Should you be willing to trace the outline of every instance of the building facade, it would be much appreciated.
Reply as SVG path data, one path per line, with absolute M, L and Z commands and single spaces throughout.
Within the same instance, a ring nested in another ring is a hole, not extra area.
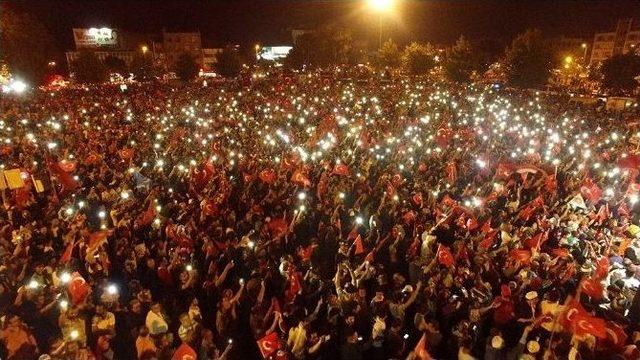
M 67 51 L 65 55 L 70 72 L 72 71 L 72 66 L 82 51 L 91 51 L 102 61 L 110 57 L 117 58 L 123 60 L 126 65 L 130 65 L 137 52 L 145 52 L 150 51 L 153 53 L 152 41 L 148 35 L 126 32 L 118 29 L 102 27 L 104 28 L 74 28 L 73 31 L 75 50 Z
M 596 65 L 607 59 L 616 55 L 625 54 L 629 52 L 635 51 L 640 44 L 640 28 L 636 19 L 624 19 L 618 21 L 615 30 L 610 32 L 596 33 L 594 36 L 589 65 Z
M 200 32 L 163 32 L 163 41 L 162 45 L 164 56 L 165 65 L 169 69 L 173 68 L 177 60 L 181 54 L 186 53 L 192 56 L 200 68 L 202 68 L 204 63 L 203 56 L 203 52 Z

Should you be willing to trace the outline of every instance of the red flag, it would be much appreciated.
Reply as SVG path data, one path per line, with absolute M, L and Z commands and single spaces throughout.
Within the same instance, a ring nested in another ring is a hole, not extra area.
M 522 263 L 529 263 L 531 258 L 531 253 L 529 250 L 523 249 L 514 249 L 509 252 L 509 256 L 514 259 Z
M 602 190 L 591 179 L 587 177 L 584 181 L 580 189 L 582 195 L 588 200 L 594 203 L 600 200 L 602 194 Z
M 537 210 L 543 206 L 544 202 L 541 196 L 539 196 L 524 206 L 525 207 L 519 211 L 518 217 L 523 220 L 528 221 L 535 212 Z
M 625 169 L 640 169 L 640 155 L 629 155 L 627 156 L 619 159 L 618 162 L 618 167 Z
M 423 200 L 422 197 L 421 193 L 417 193 L 412 196 L 412 200 L 414 203 L 414 204 L 419 206 L 421 205 Z
M 403 220 L 405 223 L 406 224 L 412 224 L 416 219 L 416 215 L 413 211 L 409 210 L 402 216 Z
M 269 222 L 267 226 L 273 237 L 277 237 L 287 232 L 288 226 L 288 225 L 284 218 L 276 218 L 278 219 L 273 219 Z
M 139 218 L 142 225 L 149 225 L 153 220 L 156 215 L 156 210 L 155 203 L 153 199 L 151 199 L 147 209 L 141 214 Z
M 544 242 L 546 241 L 548 236 L 547 232 L 540 232 L 530 238 L 525 240 L 523 244 L 525 248 L 530 249 L 539 249 Z
M 494 240 L 495 236 L 498 232 L 498 230 L 496 229 L 490 229 L 488 233 L 485 236 L 483 240 L 479 243 L 479 247 L 483 248 L 484 250 L 488 249 L 494 244 Z
M 348 166 L 345 164 L 341 164 L 343 163 L 339 164 L 334 167 L 333 174 L 339 175 L 342 176 L 349 176 L 350 172 Z
M 60 168 L 64 171 L 68 173 L 72 173 L 76 168 L 76 162 L 74 161 L 63 160 L 58 163 L 58 164 Z
M 449 248 L 448 247 L 441 244 L 438 245 L 437 254 L 437 258 L 440 264 L 442 264 L 448 267 L 452 266 L 455 262 L 455 260 Z
M 290 275 L 288 277 L 289 284 L 288 288 L 285 292 L 285 297 L 287 300 L 287 302 L 292 302 L 301 290 L 302 288 L 298 273 L 294 271 L 292 271 Z
M 98 163 L 101 159 L 100 155 L 94 152 L 91 152 L 84 160 L 84 164 L 88 166 L 88 165 L 92 165 Z
M 87 252 L 92 252 L 96 250 L 100 245 L 107 241 L 107 237 L 111 234 L 111 230 L 100 230 L 102 231 L 97 231 L 92 233 L 89 237 L 87 246 L 88 246 Z
M 79 183 L 68 173 L 62 169 L 58 163 L 50 161 L 48 165 L 49 169 L 52 173 L 58 177 L 58 179 L 62 186 L 61 190 L 61 194 L 67 193 L 72 191 L 79 187 Z
M 130 160 L 133 158 L 134 154 L 134 150 L 130 148 L 124 148 L 118 151 L 118 155 L 124 160 Z
M 472 231 L 476 229 L 479 225 L 477 219 L 474 217 L 470 217 L 466 222 L 466 226 L 467 230 Z
M 353 244 L 353 245 L 355 249 L 355 255 L 359 255 L 365 252 L 364 248 L 360 234 L 358 234 Z
M 75 246 L 75 241 L 72 240 L 67 246 L 64 251 L 59 261 L 60 264 L 65 264 L 70 261 L 70 260 L 72 256 L 73 250 Z
M 555 248 L 551 250 L 551 252 L 554 256 L 562 258 L 565 258 L 569 256 L 569 252 L 568 249 L 562 248 Z
M 263 359 L 267 359 L 274 353 L 278 350 L 279 346 L 279 340 L 277 332 L 273 331 L 257 341 L 258 346 L 262 355 Z
M 592 335 L 598 338 L 605 339 L 607 338 L 606 324 L 605 320 L 591 315 L 585 312 L 578 312 L 574 317 L 574 321 L 572 325 L 573 332 L 577 335 L 581 336 L 586 335 Z
M 496 169 L 495 178 L 498 180 L 503 180 L 509 178 L 514 171 L 516 167 L 512 164 L 506 163 L 499 163 Z
M 272 184 L 275 180 L 276 179 L 276 175 L 274 171 L 269 169 L 264 169 L 266 170 L 261 171 L 259 175 L 259 178 L 264 182 L 268 184 Z
M 566 330 L 564 331 L 569 331 L 572 325 L 575 321 L 575 317 L 579 314 L 586 313 L 586 311 L 580 303 L 574 298 L 569 302 L 565 305 L 564 310 L 560 315 L 558 319 L 559 324 Z
M 605 278 L 608 274 L 609 270 L 609 259 L 605 256 L 604 256 L 599 259 L 597 263 L 595 276 L 596 278 L 601 280 Z
M 189 346 L 186 342 L 182 342 L 182 343 L 176 350 L 173 355 L 171 359 L 174 360 L 197 360 L 197 354 L 194 349 Z
M 581 284 L 582 290 L 585 294 L 596 300 L 602 299 L 604 287 L 599 279 L 593 278 L 583 280 Z
M 292 176 L 291 179 L 292 182 L 301 185 L 305 187 L 309 187 L 311 184 L 310 180 L 299 170 L 296 170 Z
M 204 204 L 202 210 L 206 216 L 216 217 L 219 213 L 219 209 L 218 206 L 215 201 L 215 199 L 209 199 Z
M 622 347 L 626 345 L 627 338 L 628 336 L 623 328 L 618 324 L 612 321 L 606 321 L 606 327 L 607 341 L 615 347 Z
M 432 358 L 427 349 L 427 342 L 426 333 L 423 333 L 423 334 L 420 340 L 416 345 L 414 349 L 415 359 L 424 360 L 432 360 Z
M 454 161 L 449 161 L 446 165 L 445 170 L 447 178 L 448 183 L 451 184 L 455 183 L 455 182 L 457 178 L 457 170 L 456 165 Z
M 69 285 L 68 290 L 71 296 L 72 304 L 76 305 L 82 303 L 86 298 L 89 294 L 90 290 L 90 286 L 86 282 L 84 278 L 77 272 L 73 272 Z

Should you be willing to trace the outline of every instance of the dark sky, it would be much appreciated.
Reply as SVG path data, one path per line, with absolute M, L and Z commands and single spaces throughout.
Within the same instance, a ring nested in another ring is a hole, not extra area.
M 159 33 L 164 26 L 168 29 L 200 29 L 205 46 L 218 46 L 228 43 L 251 44 L 282 44 L 290 42 L 288 28 L 311 28 L 323 24 L 347 24 L 361 33 L 374 32 L 377 41 L 378 17 L 360 1 L 274 1 L 251 1 L 237 0 L 215 1 L 146 1 L 124 0 L 110 1 L 30 0 L 8 2 L 11 7 L 29 12 L 42 21 L 54 37 L 58 49 L 63 51 L 73 47 L 71 28 L 109 26 L 133 31 Z M 613 28 L 618 18 L 635 16 L 640 19 L 640 0 L 580 1 L 551 0 L 545 1 L 520 0 L 502 1 L 461 0 L 457 1 L 419 1 L 399 0 L 393 14 L 384 17 L 385 31 L 401 42 L 420 39 L 442 44 L 453 42 L 461 33 L 470 38 L 495 38 L 507 42 L 516 34 L 530 27 L 538 27 L 547 36 L 563 35 L 591 39 L 594 32 Z

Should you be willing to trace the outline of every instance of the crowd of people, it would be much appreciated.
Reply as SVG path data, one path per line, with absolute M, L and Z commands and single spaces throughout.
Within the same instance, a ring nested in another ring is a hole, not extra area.
M 271 74 L 246 82 L 76 87 L 0 98 L 0 166 L 4 172 L 0 218 L 0 272 L 1 358 L 6 359 L 530 359 L 640 359 L 640 266 L 638 213 L 640 160 L 637 111 L 621 115 L 575 106 L 557 96 L 481 85 L 460 85 L 408 78 L 351 80 L 312 72 L 304 74 Z

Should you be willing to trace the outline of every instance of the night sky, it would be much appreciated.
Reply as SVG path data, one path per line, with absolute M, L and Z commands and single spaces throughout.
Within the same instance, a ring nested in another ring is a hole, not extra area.
M 238 0 L 216 1 L 140 1 L 128 0 L 106 1 L 33 0 L 9 2 L 9 6 L 29 12 L 42 22 L 52 34 L 59 52 L 73 48 L 71 27 L 112 27 L 139 32 L 160 33 L 164 26 L 168 30 L 201 30 L 204 47 L 213 47 L 231 43 L 244 45 L 257 43 L 266 44 L 286 44 L 290 42 L 289 28 L 313 28 L 322 24 L 348 25 L 362 35 L 378 24 L 377 17 L 360 1 L 246 1 Z M 394 14 L 384 17 L 385 37 L 393 36 L 400 43 L 412 40 L 428 41 L 440 44 L 452 43 L 461 33 L 471 39 L 492 38 L 506 43 L 516 34 L 530 27 L 538 27 L 547 36 L 565 36 L 591 39 L 594 32 L 612 29 L 618 18 L 635 16 L 640 19 L 640 0 L 581 1 L 535 1 L 525 0 L 503 1 L 453 1 L 399 1 Z

